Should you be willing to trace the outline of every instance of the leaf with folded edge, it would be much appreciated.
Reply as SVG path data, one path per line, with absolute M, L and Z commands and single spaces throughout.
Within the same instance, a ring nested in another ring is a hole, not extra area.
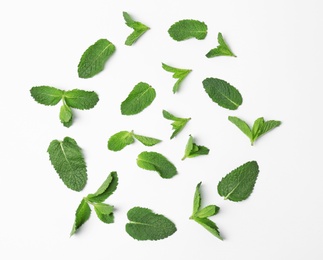
M 217 189 L 220 196 L 224 197 L 224 199 L 228 199 L 237 202 L 242 201 L 248 198 L 252 192 L 258 176 L 259 171 L 259 167 L 256 161 L 250 161 L 240 166 L 229 173 L 224 177 L 222 179 L 218 184 Z
M 194 217 L 203 218 L 208 218 L 208 217 L 216 215 L 219 211 L 220 208 L 218 206 L 214 205 L 209 205 L 205 207 L 204 208 L 197 211 L 194 215 Z
M 94 76 L 103 70 L 106 63 L 115 51 L 115 47 L 111 42 L 106 39 L 100 39 L 97 41 L 86 50 L 83 54 L 78 65 L 78 74 L 80 78 L 90 78 Z
M 134 207 L 128 211 L 127 216 L 130 222 L 126 224 L 126 232 L 132 237 L 137 240 L 160 240 L 169 237 L 177 231 L 176 227 L 174 223 L 164 216 L 159 214 L 154 213 L 152 210 L 146 208 L 138 207 Z
M 177 41 L 181 41 L 186 40 L 191 38 L 195 38 L 199 40 L 205 39 L 205 38 L 207 34 L 207 25 L 203 22 L 196 20 L 183 19 L 175 23 L 169 28 L 168 32 L 169 34 L 173 39 Z
M 92 202 L 99 203 L 104 202 L 109 196 L 113 194 L 113 192 L 117 189 L 118 183 L 118 177 L 117 172 L 111 172 L 104 182 L 94 194 L 89 194 L 87 197 L 88 200 Z
M 87 180 L 87 172 L 86 165 L 83 154 L 81 149 L 78 145 L 75 140 L 69 137 L 65 137 L 63 141 L 53 140 L 50 144 L 47 151 L 49 155 L 50 160 L 54 168 L 66 186 L 71 189 L 77 191 L 81 191 L 86 184 Z
M 53 87 L 47 86 L 35 86 L 30 89 L 31 96 L 33 97 L 35 101 L 41 104 L 49 106 L 53 106 L 59 103 L 62 98 L 64 91 L 61 90 Z
M 218 41 L 219 45 L 215 48 L 211 49 L 206 55 L 207 58 L 210 58 L 218 56 L 229 56 L 236 57 L 236 56 L 231 50 L 227 44 L 224 40 L 224 39 L 221 33 L 218 33 Z
M 125 42 L 126 45 L 130 46 L 138 40 L 146 31 L 150 29 L 149 27 L 140 22 L 136 21 L 134 21 L 130 15 L 126 12 L 123 12 L 123 16 L 126 22 L 126 25 L 135 30 L 127 37 L 127 38 Z
M 201 181 L 196 187 L 195 193 L 194 196 L 193 207 L 193 211 L 192 215 L 194 215 L 199 211 L 201 204 L 201 200 L 200 187 L 202 183 Z
M 94 204 L 94 208 L 98 218 L 103 222 L 109 224 L 114 222 L 114 215 L 113 213 L 114 207 L 110 205 L 102 203 L 96 203 L 98 204 Z
M 75 215 L 75 219 L 70 236 L 74 235 L 78 230 L 89 218 L 91 214 L 91 209 L 85 199 L 82 199 L 82 200 L 76 211 Z

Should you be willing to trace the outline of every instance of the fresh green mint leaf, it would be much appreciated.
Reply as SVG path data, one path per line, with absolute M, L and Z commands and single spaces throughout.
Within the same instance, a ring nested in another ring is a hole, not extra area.
M 91 209 L 85 199 L 82 199 L 82 200 L 76 211 L 75 215 L 75 219 L 70 236 L 74 235 L 78 230 L 89 218 L 91 214 Z
M 138 155 L 137 162 L 137 164 L 140 168 L 152 171 L 154 171 L 158 172 L 161 177 L 164 178 L 171 178 L 177 174 L 177 170 L 175 166 L 165 157 L 161 154 L 156 152 L 143 152 Z
M 220 56 L 229 56 L 236 57 L 236 56 L 231 50 L 225 41 L 221 33 L 218 33 L 218 41 L 219 45 L 215 48 L 210 50 L 206 55 L 207 58 L 210 58 Z
M 90 78 L 94 76 L 103 70 L 105 65 L 107 61 L 112 55 L 115 51 L 115 46 L 109 41 L 105 39 L 99 39 L 99 40 L 89 47 L 83 54 L 78 65 L 78 76 L 81 78 Z
M 219 195 L 229 200 L 237 202 L 242 201 L 248 198 L 252 192 L 259 173 L 259 169 L 258 165 L 256 161 L 251 161 L 246 163 L 235 169 L 228 174 L 219 182 L 217 187 Z
M 228 118 L 230 122 L 231 122 L 237 126 L 245 135 L 247 135 L 250 140 L 252 146 L 256 140 L 263 135 L 269 131 L 279 126 L 280 126 L 281 122 L 273 120 L 265 121 L 263 117 L 256 119 L 253 125 L 252 129 L 250 129 L 249 125 L 244 121 L 237 117 L 229 116 Z
M 78 109 L 83 110 L 87 110 L 92 108 L 96 105 L 99 100 L 99 98 L 97 94 L 93 91 L 87 91 L 76 89 L 72 89 L 74 90 L 66 91 L 64 94 L 64 99 L 66 103 L 69 107 Z
M 225 81 L 220 79 L 214 78 L 208 78 L 203 81 L 203 85 L 206 92 L 212 100 L 218 104 L 219 106 L 232 110 L 236 110 L 242 103 L 242 97 L 238 90 L 234 87 Z
M 185 19 L 186 20 L 181 20 L 175 23 L 169 28 L 168 32 L 169 34 L 173 39 L 177 41 L 181 41 L 186 40 L 191 38 L 195 38 L 199 40 L 205 39 L 205 38 L 207 34 L 207 25 L 203 22 L 197 20 L 193 20 Z
M 201 225 L 205 228 L 215 236 L 220 239 L 223 240 L 223 239 L 220 234 L 219 230 L 215 223 L 209 219 L 208 218 L 218 213 L 220 209 L 218 206 L 214 205 L 210 205 L 200 209 L 201 205 L 201 196 L 200 187 L 202 183 L 201 181 L 196 187 L 194 196 L 193 205 L 193 210 L 192 215 L 190 218 Z
M 174 130 L 170 138 L 171 139 L 178 135 L 181 132 L 188 122 L 189 120 L 190 122 L 191 118 L 183 118 L 177 117 L 165 110 L 163 110 L 163 117 L 166 119 L 174 121 L 171 125 L 172 125 L 173 130 Z
M 63 104 L 60 109 L 60 115 L 59 113 L 60 120 L 63 125 L 67 127 L 71 126 L 73 117 L 73 115 L 70 107 L 65 104 Z
M 177 231 L 175 224 L 170 220 L 164 216 L 159 214 L 154 213 L 152 210 L 146 208 L 138 207 L 134 207 L 128 211 L 127 216 L 130 222 L 126 224 L 126 232 L 132 237 L 137 240 L 160 240 L 169 237 Z
M 141 135 L 133 134 L 134 137 L 140 142 L 146 146 L 153 146 L 161 142 L 161 140 L 155 138 L 143 136 Z
M 192 70 L 188 69 L 181 69 L 173 67 L 170 66 L 163 63 L 162 62 L 162 67 L 165 71 L 174 73 L 173 76 L 173 78 L 178 79 L 175 84 L 173 88 L 173 93 L 175 93 L 179 91 L 180 85 L 181 83 L 187 76 Z
M 78 145 L 75 140 L 69 137 L 65 137 L 63 141 L 53 140 L 50 144 L 47 151 L 49 155 L 50 160 L 54 168 L 66 186 L 71 189 L 77 191 L 81 191 L 86 184 L 87 180 L 87 172 L 86 165 L 83 154 L 81 149 Z
M 112 195 L 115 190 L 117 189 L 118 183 L 118 177 L 117 172 L 111 172 L 104 182 L 94 194 L 87 194 L 89 195 L 85 198 L 91 202 L 97 203 L 101 203 L 105 201 L 108 197 Z
M 111 136 L 108 141 L 108 149 L 112 151 L 119 151 L 121 150 L 128 145 L 132 144 L 135 141 L 133 136 L 133 132 L 123 131 L 121 131 Z
M 134 115 L 139 113 L 149 106 L 152 103 L 156 96 L 156 90 L 146 83 L 142 82 L 140 82 L 135 86 L 126 99 L 122 102 L 121 107 L 121 113 L 124 115 Z
M 47 86 L 35 86 L 37 87 L 32 87 L 30 90 L 31 95 L 34 99 L 37 102 L 41 104 L 49 106 L 53 106 L 59 103 L 62 98 L 64 91 L 61 90 L 53 87 Z
M 94 208 L 98 218 L 103 222 L 109 224 L 114 222 L 114 215 L 113 213 L 114 207 L 110 205 L 102 203 L 96 203 L 98 204 L 94 204 Z
M 123 16 L 126 22 L 126 25 L 134 30 L 127 38 L 125 42 L 126 45 L 130 46 L 138 40 L 146 31 L 150 29 L 149 27 L 140 22 L 136 21 L 134 21 L 130 15 L 126 12 L 123 12 Z
M 182 159 L 183 160 L 186 158 L 191 158 L 202 155 L 206 155 L 209 153 L 209 149 L 208 148 L 204 146 L 200 146 L 194 143 L 194 140 L 192 136 L 190 135 L 189 139 L 186 146 L 184 155 Z

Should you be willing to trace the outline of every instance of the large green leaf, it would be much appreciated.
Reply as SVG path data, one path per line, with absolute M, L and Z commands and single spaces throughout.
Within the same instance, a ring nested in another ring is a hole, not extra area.
M 67 105 L 70 107 L 83 110 L 86 109 L 90 109 L 94 107 L 97 103 L 99 100 L 98 95 L 93 91 L 88 91 L 76 89 L 72 89 L 74 90 L 66 91 L 64 94 L 64 99 Z
M 34 99 L 37 102 L 41 104 L 49 106 L 53 106 L 59 103 L 60 99 L 61 100 L 64 93 L 65 92 L 61 90 L 53 87 L 47 86 L 35 86 L 37 87 L 32 87 L 30 90 L 31 95 Z
M 186 20 L 181 20 L 175 23 L 169 28 L 168 32 L 169 34 L 174 40 L 179 41 L 188 40 L 186 39 L 195 38 L 201 40 L 205 38 L 207 34 L 207 25 L 203 22 L 197 20 L 193 20 L 185 19 Z

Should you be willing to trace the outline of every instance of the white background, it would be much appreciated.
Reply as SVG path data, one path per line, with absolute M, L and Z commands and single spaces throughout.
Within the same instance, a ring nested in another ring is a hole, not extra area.
M 294 259 L 323 259 L 322 123 L 323 7 L 320 0 L 225 1 L 143 0 L 132 1 L 93 0 L 19 1 L 1 1 L 0 15 L 1 33 L 0 65 L 1 69 L 1 174 L 0 259 L 7 259 L 201 259 L 246 259 L 251 260 Z M 64 139 L 65 135 L 74 138 L 83 149 L 88 168 L 88 182 L 84 190 L 78 193 L 66 188 L 50 164 L 46 150 L 52 139 Z M 30 87 L 48 85 L 67 90 L 75 88 L 97 91 L 101 100 L 93 110 L 75 111 L 76 119 L 70 128 L 63 127 L 58 120 L 59 106 L 47 107 L 37 103 L 30 97 Z M 113 169 L 119 173 L 119 188 L 107 201 L 116 207 L 114 224 L 107 225 L 99 221 L 94 213 L 76 236 L 69 237 L 75 211 L 82 197 L 96 190 Z M 169 238 L 155 242 L 140 242 L 133 239 L 125 232 L 126 212 L 135 205 L 147 207 L 170 218 L 177 226 L 177 232 Z M 239 203 L 224 200 L 216 193 L 217 182 L 233 169 L 250 160 L 256 160 L 261 168 L 253 194 L 246 201 Z M 77 73 L 77 65 L 84 50 L 100 38 L 107 38 L 116 45 L 117 51 L 107 63 L 104 71 L 91 79 L 79 79 Z M 226 110 L 213 103 L 204 91 L 201 81 L 207 77 L 217 77 L 228 81 L 240 91 L 243 97 L 243 105 L 236 111 Z M 189 219 L 195 187 L 202 180 L 203 205 L 216 204 L 221 208 L 220 213 L 211 219 L 217 223 L 225 240 L 221 241 Z M 150 107 L 136 116 L 121 116 L 120 104 L 139 81 L 149 82 L 156 89 L 157 97 Z M 179 174 L 170 180 L 161 179 L 157 173 L 143 170 L 136 165 L 136 156 L 144 150 L 161 152 L 175 164 Z M 258 117 L 283 121 L 281 126 L 264 136 L 252 147 L 243 133 L 226 119 L 230 115 L 241 117 L 251 124 Z M 185 18 L 202 20 L 208 25 L 208 35 L 202 42 L 194 39 L 183 42 L 174 42 L 166 32 L 171 24 Z M 150 149 L 137 142 L 118 153 L 109 151 L 106 146 L 109 136 L 121 130 L 133 130 L 137 133 L 162 139 L 162 143 Z M 121 11 L 127 11 L 136 19 L 152 27 L 132 48 L 123 44 L 131 30 L 124 23 Z M 172 94 L 173 76 L 161 68 L 161 61 L 176 67 L 193 69 L 176 95 Z M 189 133 L 195 137 L 197 143 L 211 148 L 210 155 L 181 161 Z M 162 118 L 161 109 L 192 119 L 180 135 L 171 141 L 171 122 Z M 206 59 L 205 54 L 217 45 L 217 32 L 221 32 L 238 58 L 224 57 Z

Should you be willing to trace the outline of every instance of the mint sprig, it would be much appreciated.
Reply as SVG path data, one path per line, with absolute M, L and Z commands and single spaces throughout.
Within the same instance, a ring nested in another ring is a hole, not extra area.
M 225 41 L 221 33 L 219 31 L 218 36 L 218 41 L 219 45 L 215 48 L 211 49 L 206 55 L 207 58 L 210 58 L 220 56 L 229 56 L 236 57 L 236 56 L 231 50 Z
M 134 30 L 127 38 L 125 42 L 126 45 L 130 46 L 134 44 L 146 31 L 150 29 L 149 27 L 142 23 L 138 21 L 133 20 L 131 16 L 126 12 L 123 12 L 123 16 L 126 22 L 126 25 Z
M 172 67 L 163 63 L 162 62 L 162 67 L 165 71 L 174 73 L 173 76 L 173 78 L 178 79 L 173 87 L 173 92 L 174 94 L 179 91 L 179 90 L 181 83 L 188 75 L 192 70 L 188 69 L 183 69 Z
M 171 124 L 174 131 L 173 132 L 170 138 L 171 139 L 172 139 L 176 136 L 183 130 L 186 125 L 191 119 L 192 118 L 181 118 L 174 115 L 165 110 L 163 110 L 162 113 L 163 113 L 163 117 L 168 120 L 172 120 L 174 122 Z
M 209 149 L 207 147 L 198 145 L 195 143 L 193 137 L 190 135 L 186 146 L 184 155 L 182 159 L 183 160 L 186 158 L 191 158 L 196 157 L 202 155 L 206 155 L 209 153 Z

